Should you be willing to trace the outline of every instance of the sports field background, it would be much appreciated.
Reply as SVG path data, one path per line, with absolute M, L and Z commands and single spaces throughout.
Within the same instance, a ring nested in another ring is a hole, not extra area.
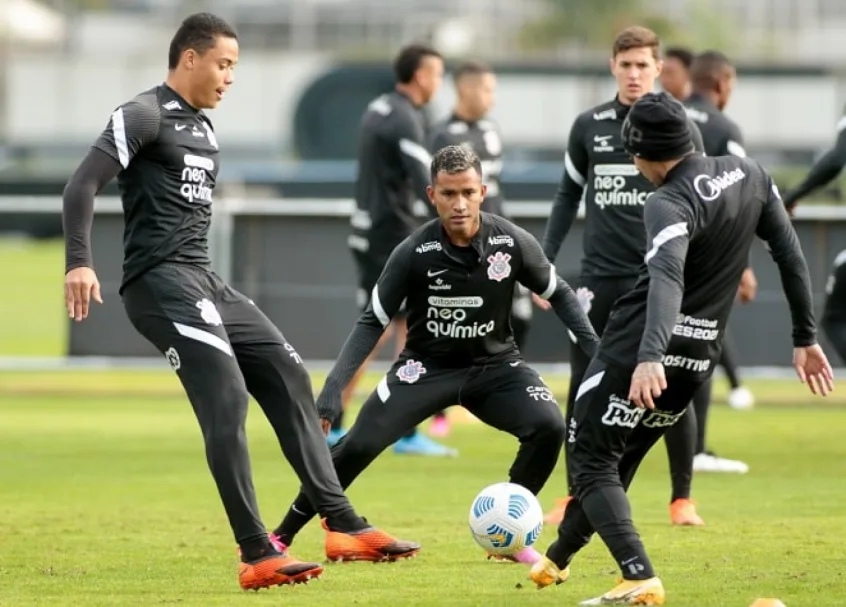
M 398 457 L 387 451 L 348 492 L 362 514 L 396 534 L 420 541 L 425 546 L 417 560 L 389 565 L 355 564 L 328 566 L 323 580 L 305 586 L 245 594 L 237 588 L 235 548 L 205 462 L 199 430 L 174 375 L 168 371 L 96 371 L 0 372 L 0 605 L 322 605 L 569 605 L 607 590 L 616 582 L 616 567 L 597 539 L 576 560 L 570 583 L 538 592 L 527 583 L 525 566 L 488 563 L 468 534 L 467 515 L 472 498 L 485 484 L 504 480 L 516 447 L 512 438 L 477 424 L 458 423 L 446 442 L 462 451 L 459 458 L 450 460 Z M 709 443 L 718 453 L 749 462 L 749 475 L 697 475 L 693 492 L 707 525 L 698 529 L 677 529 L 668 524 L 669 483 L 664 448 L 660 444 L 649 457 L 631 491 L 636 521 L 668 592 L 668 605 L 698 607 L 742 607 L 763 596 L 780 597 L 789 607 L 846 605 L 846 445 L 841 439 L 846 429 L 846 388 L 825 400 L 812 398 L 796 380 L 748 381 L 759 403 L 751 412 L 732 412 L 723 403 L 726 385 L 718 380 Z M 0 355 L 59 356 L 67 332 L 62 307 L 62 245 L 0 239 L 0 272 L 8 289 L 0 299 Z M 248 426 L 254 473 L 263 516 L 270 527 L 276 524 L 298 486 L 257 406 L 252 406 Z M 294 553 L 301 558 L 322 559 L 322 533 L 314 522 L 296 543 Z M 546 508 L 564 489 L 562 466 L 540 496 Z M 567 377 L 544 377 L 560 398 L 567 389 Z M 554 529 L 545 529 L 539 544 L 543 550 L 554 538 Z M 369 375 L 362 390 L 374 386 L 379 376 Z M 314 373 L 316 390 L 324 378 Z

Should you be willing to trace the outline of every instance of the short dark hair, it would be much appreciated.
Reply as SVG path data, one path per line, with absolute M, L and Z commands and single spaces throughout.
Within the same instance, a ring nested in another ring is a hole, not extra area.
M 218 37 L 238 39 L 235 29 L 223 19 L 213 14 L 205 12 L 190 15 L 184 19 L 171 41 L 168 56 L 168 68 L 172 70 L 176 68 L 184 51 L 192 49 L 201 55 L 215 46 Z
M 481 178 L 482 172 L 481 161 L 477 154 L 467 145 L 461 145 L 450 145 L 442 148 L 435 153 L 431 161 L 430 172 L 431 182 L 434 183 L 438 173 L 457 174 L 473 168 Z
M 695 55 L 691 49 L 679 46 L 665 48 L 664 57 L 667 58 L 672 58 L 678 60 L 685 68 L 689 70 L 693 62 Z
M 707 50 L 695 56 L 690 69 L 690 76 L 692 85 L 695 90 L 702 91 L 712 90 L 717 87 L 719 80 L 729 71 L 735 69 L 733 64 L 729 58 L 720 51 L 712 50 Z
M 493 70 L 488 65 L 478 61 L 469 61 L 459 65 L 453 72 L 453 81 L 456 83 L 463 78 L 467 76 L 476 76 L 493 73 Z
M 415 74 L 420 67 L 423 60 L 427 57 L 433 57 L 442 58 L 441 54 L 431 46 L 420 44 L 412 44 L 402 48 L 395 58 L 393 66 L 395 76 L 397 83 L 408 84 L 413 80 Z
M 660 38 L 655 32 L 645 27 L 639 26 L 632 26 L 621 31 L 616 37 L 612 46 L 612 57 L 616 57 L 620 53 L 633 49 L 644 48 L 650 48 L 656 61 L 659 57 Z

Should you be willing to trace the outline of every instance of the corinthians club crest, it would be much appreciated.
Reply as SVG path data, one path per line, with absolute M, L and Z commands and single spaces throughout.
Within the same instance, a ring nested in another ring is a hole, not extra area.
M 511 275 L 511 268 L 510 264 L 511 256 L 510 254 L 499 251 L 487 258 L 489 265 L 487 269 L 487 274 L 489 279 L 500 282 Z

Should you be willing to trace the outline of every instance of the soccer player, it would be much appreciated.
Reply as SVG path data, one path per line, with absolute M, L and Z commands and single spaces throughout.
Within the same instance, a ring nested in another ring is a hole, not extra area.
M 665 93 L 643 95 L 632 107 L 623 125 L 622 138 L 639 171 L 659 188 L 645 204 L 644 217 L 649 249 L 644 258 L 646 265 L 634 289 L 615 302 L 601 344 L 580 386 L 568 439 L 575 497 L 545 557 L 533 566 L 529 576 L 540 588 L 567 579 L 570 561 L 596 531 L 612 553 L 624 580 L 603 596 L 581 603 L 585 605 L 616 604 L 663 605 L 666 595 L 634 527 L 626 491 L 641 461 L 669 426 L 683 416 L 692 397 L 712 372 L 719 357 L 722 336 L 755 235 L 766 242 L 779 269 L 792 320 L 793 362 L 798 376 L 815 393 L 826 394 L 834 388 L 832 370 L 816 339 L 810 278 L 800 245 L 770 175 L 755 161 L 734 156 L 708 157 L 693 153 L 689 120 L 682 105 Z M 703 328 L 692 336 L 678 327 Z
M 842 362 L 846 364 L 846 249 L 838 253 L 833 263 L 833 267 L 826 285 L 826 298 L 824 306 L 822 321 L 822 327 Z
M 270 536 L 258 513 L 244 428 L 250 394 L 259 402 L 305 490 L 327 522 L 326 551 L 330 558 L 377 552 L 384 557 L 413 555 L 420 545 L 402 542 L 368 525 L 352 508 L 336 476 L 317 415 L 309 376 L 296 350 L 252 301 L 223 282 L 210 268 L 208 239 L 213 193 L 220 164 L 219 143 L 205 110 L 217 107 L 231 85 L 239 53 L 237 33 L 223 20 L 207 12 L 186 17 L 170 42 L 167 80 L 114 109 L 108 124 L 65 187 L 63 205 L 63 219 L 66 241 L 65 297 L 69 316 L 79 322 L 88 316 L 91 297 L 102 303 L 90 242 L 95 197 L 104 185 L 117 176 L 126 222 L 122 281 L 119 290 L 127 314 L 135 329 L 163 353 L 183 385 L 202 430 L 207 460 L 241 555 L 238 580 L 244 590 L 302 582 L 322 574 L 321 564 L 296 561 Z
M 690 96 L 692 88 L 689 71 L 695 55 L 690 49 L 683 47 L 668 47 L 663 53 L 663 67 L 659 77 L 662 89 L 680 101 L 684 100 Z
M 698 126 L 703 139 L 706 154 L 710 156 L 746 156 L 740 127 L 723 113 L 736 83 L 736 70 L 728 57 L 717 51 L 705 51 L 694 58 L 690 68 L 693 92 L 684 102 L 687 114 Z M 681 452 L 688 445 L 695 443 L 693 470 L 699 472 L 721 472 L 746 473 L 750 469 L 745 462 L 719 457 L 712 451 L 706 449 L 706 427 L 711 398 L 712 381 L 708 379 L 694 398 L 691 414 L 695 416 L 696 435 L 694 439 L 686 434 L 690 429 L 687 425 L 679 424 L 672 427 L 665 436 L 669 452 Z M 729 405 L 735 408 L 750 408 L 755 400 L 746 387 L 740 386 L 733 360 L 724 338 L 720 363 L 726 370 L 732 384 L 732 390 L 729 395 Z M 744 304 L 754 299 L 757 282 L 751 266 L 743 272 L 737 298 Z
M 829 183 L 839 175 L 846 164 L 846 110 L 835 126 L 836 138 L 834 145 L 816 161 L 806 176 L 799 184 L 784 195 L 784 203 L 788 211 L 792 216 L 799 201 L 815 190 Z M 827 282 L 822 324 L 823 328 L 841 360 L 846 363 L 846 264 L 846 251 L 841 251 L 835 258 L 832 271 Z
M 571 288 L 556 273 L 533 236 L 506 219 L 479 211 L 486 193 L 479 156 L 465 146 L 448 146 L 434 154 L 428 195 L 439 216 L 411 234 L 393 251 L 364 311 L 347 340 L 318 399 L 318 410 L 326 428 L 340 411 L 342 391 L 405 302 L 409 327 L 405 350 L 366 401 L 349 433 L 331 451 L 342 486 L 348 487 L 390 443 L 442 408 L 459 403 L 487 425 L 516 436 L 521 445 L 510 471 L 510 480 L 538 494 L 554 469 L 565 434 L 564 419 L 552 393 L 537 373 L 524 363 L 515 344 L 510 321 L 513 289 L 518 281 L 548 301 L 590 357 L 598 339 Z M 288 545 L 316 512 L 309 494 L 300 492 L 275 533 Z M 513 560 L 532 563 L 541 556 L 532 548 L 521 552 Z
M 660 39 L 653 31 L 642 27 L 631 27 L 619 33 L 613 44 L 610 65 L 618 86 L 616 98 L 579 114 L 571 127 L 562 180 L 553 205 L 543 240 L 543 248 L 549 260 L 554 261 L 562 243 L 574 221 L 583 197 L 586 207 L 581 272 L 577 292 L 596 331 L 602 335 L 613 301 L 632 290 L 642 264 L 645 247 L 643 220 L 643 204 L 654 188 L 636 169 L 620 138 L 620 128 L 632 104 L 643 95 L 653 90 L 663 66 L 659 58 Z M 702 524 L 690 496 L 694 446 L 692 440 L 681 452 L 670 454 L 672 494 L 669 508 L 673 524 Z M 579 348 L 573 348 L 571 354 L 571 377 L 565 417 L 570 419 L 576 394 L 589 361 Z M 557 524 L 564 515 L 570 497 L 559 499 L 545 519 L 548 524 Z M 680 423 L 690 425 L 687 436 L 695 437 L 695 419 L 691 416 Z M 697 127 L 691 124 L 697 150 L 702 150 L 703 146 Z
M 706 99 L 716 92 L 713 84 L 706 85 L 706 94 L 691 95 L 692 89 L 690 70 L 696 56 L 688 49 L 680 47 L 673 47 L 666 50 L 664 56 L 664 65 L 660 77 L 663 89 L 684 103 L 690 102 L 687 114 L 696 121 L 697 117 L 707 120 L 709 114 L 696 112 L 697 106 L 706 105 L 698 109 L 712 113 L 715 103 Z M 728 404 L 734 409 L 747 409 L 754 406 L 754 397 L 747 387 L 742 385 L 729 341 L 724 337 L 723 350 L 720 365 L 724 370 L 730 386 Z M 704 435 L 702 433 L 693 467 L 701 472 L 707 469 L 718 471 L 747 472 L 749 468 L 744 463 L 716 457 L 711 451 L 704 451 Z M 728 132 L 727 126 L 722 120 L 718 129 L 711 129 L 698 120 L 708 155 L 722 155 L 728 153 L 735 153 L 745 156 L 741 139 L 731 139 L 733 152 L 728 152 L 723 149 L 714 153 L 708 150 L 718 146 L 720 141 L 727 143 L 725 136 Z M 741 281 L 738 297 L 741 303 L 747 303 L 754 299 L 758 284 L 750 267 Z M 710 402 L 710 384 L 703 387 L 703 391 L 694 400 L 694 409 L 701 413 L 703 409 L 701 403 Z M 711 52 L 700 54 L 700 66 L 703 59 L 712 53 Z M 726 73 L 722 73 L 718 78 L 726 83 Z M 721 139 L 715 140 L 713 130 L 720 134 Z M 725 86 L 721 86 L 718 94 L 722 94 L 727 90 Z M 669 432 L 666 439 L 673 440 Z M 739 135 L 739 130 L 731 133 Z M 730 74 L 734 76 L 733 67 Z M 705 431 L 700 429 L 698 435 Z
M 358 271 L 358 303 L 363 310 L 392 250 L 422 223 L 415 214 L 415 203 L 425 201 L 430 157 L 426 146 L 425 125 L 420 108 L 429 102 L 441 86 L 444 68 L 443 60 L 435 49 L 422 45 L 411 45 L 401 49 L 394 62 L 395 91 L 379 97 L 370 103 L 361 121 L 358 149 L 358 172 L 355 190 L 356 208 L 351 218 L 352 233 L 348 240 Z M 435 456 L 454 456 L 458 451 L 439 444 L 413 428 L 393 446 L 396 453 Z M 404 314 L 399 313 L 370 356 L 375 356 L 392 334 L 396 337 L 396 354 L 402 351 L 406 330 Z M 367 365 L 366 361 L 344 391 L 342 412 L 346 408 Z M 342 413 L 335 420 L 327 439 L 333 446 L 344 434 Z
M 804 179 L 795 187 L 784 194 L 784 202 L 787 209 L 792 215 L 799 201 L 815 190 L 827 184 L 838 177 L 846 163 L 846 107 L 842 116 L 835 125 L 836 138 L 833 146 L 816 161 Z
M 505 217 L 503 209 L 504 197 L 501 188 L 500 176 L 502 169 L 502 141 L 497 124 L 487 117 L 494 103 L 497 79 L 490 67 L 478 62 L 467 62 L 458 66 L 452 74 L 457 95 L 456 104 L 450 116 L 433 127 L 430 133 L 430 151 L 434 154 L 440 149 L 449 145 L 465 144 L 474 150 L 481 160 L 483 173 L 483 181 L 487 189 L 484 201 L 484 211 Z M 523 351 L 532 315 L 532 302 L 528 290 L 518 284 L 515 290 L 512 308 L 512 326 L 517 347 Z M 444 411 L 434 418 L 430 432 L 438 437 L 449 433 L 449 424 Z

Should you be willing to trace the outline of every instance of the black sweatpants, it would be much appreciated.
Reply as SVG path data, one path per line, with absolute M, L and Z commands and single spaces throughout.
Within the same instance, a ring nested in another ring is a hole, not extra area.
M 579 389 L 566 445 L 573 481 L 573 499 L 558 530 L 558 539 L 549 548 L 547 556 L 561 567 L 566 566 L 577 552 L 588 543 L 594 530 L 598 533 L 613 555 L 626 579 L 647 579 L 655 575 L 633 523 L 626 493 L 640 464 L 650 449 L 666 431 L 684 415 L 694 394 L 706 377 L 678 373 L 667 377 L 668 388 L 655 402 L 655 409 L 649 410 L 636 407 L 627 400 L 632 370 L 616 367 L 594 358 Z
M 607 278 L 582 276 L 577 282 L 576 294 L 596 333 L 601 337 L 608 320 L 613 305 L 618 298 L 632 290 L 636 282 L 637 277 Z M 565 418 L 569 426 L 573 412 L 573 408 L 578 390 L 584 378 L 585 373 L 591 360 L 588 356 L 579 346 L 571 333 L 571 347 L 570 358 L 571 374 L 566 409 Z M 565 449 L 565 459 L 567 471 L 568 487 L 572 487 L 572 479 L 568 459 L 569 455 Z
M 551 392 L 537 373 L 520 360 L 459 369 L 441 368 L 427 362 L 399 359 L 382 379 L 366 401 L 349 432 L 332 448 L 332 459 L 343 487 L 347 487 L 390 445 L 412 428 L 441 409 L 459 403 L 488 425 L 515 436 L 520 443 L 517 455 L 509 472 L 510 481 L 522 485 L 535 494 L 542 489 L 555 467 L 564 439 L 565 427 L 560 408 Z M 315 514 L 316 509 L 307 492 L 300 492 L 277 531 L 287 539 L 292 538 Z
M 318 510 L 333 519 L 354 515 L 331 464 L 331 458 L 318 420 L 310 378 L 298 354 L 266 316 L 246 297 L 228 286 L 215 274 L 193 266 L 163 263 L 126 286 L 122 296 L 124 307 L 134 327 L 163 353 L 179 377 L 201 426 L 208 463 L 237 542 L 241 545 L 267 538 L 267 530 L 259 515 L 253 484 L 245 432 L 249 393 L 255 397 L 274 430 L 284 453 L 303 485 L 303 489 Z

